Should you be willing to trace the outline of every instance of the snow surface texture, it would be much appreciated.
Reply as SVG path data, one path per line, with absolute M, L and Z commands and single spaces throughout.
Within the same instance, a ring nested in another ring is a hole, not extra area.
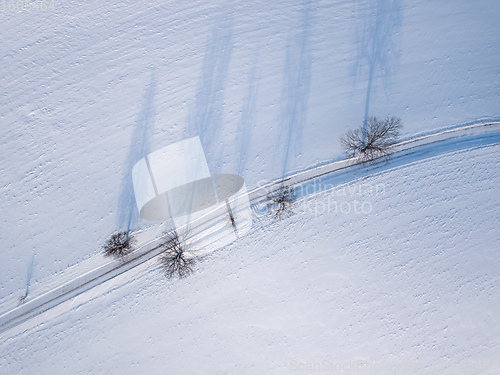
M 485 118 L 499 118 L 500 3 L 496 1 L 379 1 L 228 2 L 99 2 L 92 0 L 84 3 L 56 2 L 56 11 L 2 11 L 0 98 L 1 209 L 0 300 L 1 312 L 14 306 L 30 284 L 29 293 L 49 290 L 71 276 L 72 269 L 89 270 L 103 264 L 100 246 L 110 234 L 131 224 L 133 229 L 152 228 L 136 216 L 130 175 L 131 167 L 143 154 L 188 137 L 200 135 L 212 173 L 234 173 L 244 176 L 249 189 L 291 171 L 340 157 L 339 135 L 349 127 L 361 125 L 366 113 L 383 117 L 388 114 L 402 117 L 408 136 Z M 498 161 L 489 158 L 491 189 L 495 194 L 453 233 L 446 234 L 460 239 L 471 226 L 489 235 L 476 238 L 485 248 L 459 244 L 466 254 L 476 248 L 475 256 L 446 259 L 461 269 L 466 258 L 473 274 L 499 265 L 492 260 L 485 268 L 475 263 L 477 254 L 498 248 L 498 239 L 486 230 L 499 221 L 495 209 L 486 224 L 485 204 L 498 205 Z M 491 358 L 493 328 L 476 331 L 472 317 L 476 307 L 461 305 L 469 335 L 455 330 L 434 335 L 440 358 L 458 350 L 468 337 L 473 356 Z M 23 347 L 22 334 L 2 359 L 2 366 L 29 366 L 21 356 L 32 348 L 41 350 L 29 354 L 62 370 L 64 350 L 74 355 L 81 341 L 60 344 L 52 359 L 43 355 L 43 342 L 36 343 L 32 332 L 31 343 Z M 169 297 L 144 309 L 145 318 L 156 311 L 172 321 L 199 312 L 190 287 L 182 295 L 168 283 Z M 66 329 L 104 332 L 96 318 L 113 316 L 105 302 L 119 297 L 111 293 L 101 297 L 96 317 L 59 318 Z M 255 245 L 254 263 L 268 252 L 272 259 L 277 248 L 246 239 L 240 245 L 248 254 L 217 253 L 217 263 L 253 262 L 248 249 Z M 401 355 L 419 346 L 431 347 L 424 332 L 407 321 L 413 339 L 403 346 L 402 334 L 391 340 L 399 345 L 392 355 Z M 275 246 L 302 246 L 304 253 L 321 251 L 320 237 L 301 238 L 285 228 L 291 239 Z M 415 295 L 402 303 L 423 320 L 434 312 L 425 309 L 438 305 L 436 294 L 425 307 Z M 238 363 L 254 363 L 255 368 L 279 368 L 271 361 L 260 363 L 257 350 L 233 353 Z M 496 290 L 496 279 L 464 279 L 462 289 Z M 233 300 L 230 282 L 227 289 L 208 289 L 210 295 L 218 292 L 231 298 L 218 302 L 245 310 L 245 303 Z M 337 337 L 346 347 L 368 357 L 377 346 L 355 347 L 352 334 L 349 338 Z M 161 291 L 165 286 L 155 271 L 142 277 L 141 291 L 150 282 Z M 228 328 L 220 327 L 221 334 L 214 330 L 197 345 L 228 338 Z M 138 288 L 125 293 L 131 324 Z M 266 346 L 275 341 L 260 340 L 247 326 L 247 344 Z M 82 357 L 113 355 L 97 344 L 96 351 L 81 348 Z M 355 300 L 348 287 L 336 284 L 341 297 Z M 376 302 L 365 305 L 367 317 L 379 315 Z M 122 326 L 110 324 L 108 340 L 121 340 L 115 334 Z M 81 360 L 96 371 L 107 360 Z M 353 247 L 360 233 L 345 234 L 343 241 Z M 341 215 L 328 231 L 332 237 L 338 230 L 339 220 L 355 220 Z M 214 279 L 194 290 L 202 291 L 226 281 Z M 485 305 L 480 314 L 499 315 L 496 306 Z M 55 332 L 41 331 L 50 343 L 63 337 Z M 249 288 L 274 276 L 263 273 L 264 280 L 245 279 Z M 452 288 L 448 280 L 434 279 L 433 287 Z M 223 321 L 215 315 L 202 315 L 215 327 Z M 316 341 L 330 334 L 313 332 L 304 336 Z M 213 303 L 200 291 L 201 309 Z M 160 323 L 161 328 L 181 332 L 181 326 Z M 382 224 L 374 238 L 391 235 Z M 174 356 L 169 366 L 183 372 L 175 362 L 187 357 Z M 165 352 L 157 345 L 151 354 L 163 359 Z M 413 232 L 399 239 L 409 248 Z M 421 193 L 404 189 L 398 199 Z M 440 297 L 450 306 L 450 291 L 446 289 Z M 142 332 L 129 333 L 137 340 L 147 340 Z M 429 248 L 433 243 L 432 235 L 421 236 Z M 164 228 L 155 225 L 148 233 L 161 233 Z M 431 184 L 443 184 L 442 176 L 436 175 Z M 452 256 L 437 241 L 434 248 Z M 81 297 L 99 296 L 97 288 Z M 414 262 L 425 263 L 427 251 Z M 296 341 L 303 329 L 289 334 Z M 367 239 L 357 245 L 369 251 Z M 440 234 L 431 220 L 428 229 Z M 178 349 L 177 335 L 169 344 Z M 203 327 L 203 323 L 190 321 L 192 327 Z M 163 366 L 153 361 L 149 365 L 159 369 Z M 405 208 L 395 199 L 393 207 Z M 63 306 L 78 304 L 78 299 Z M 459 210 L 455 215 L 469 215 Z M 203 374 L 203 360 L 198 370 Z
M 245 238 L 203 259 L 191 278 L 170 283 L 162 277 L 156 261 L 148 262 L 1 334 L 0 365 L 7 373 L 30 374 L 38 371 L 40 364 L 50 373 L 120 374 L 124 373 L 181 374 L 288 373 L 299 366 L 326 361 L 337 363 L 364 361 L 373 364 L 392 364 L 394 370 L 382 373 L 398 374 L 412 366 L 412 374 L 454 374 L 458 363 L 468 361 L 477 367 L 466 374 L 496 374 L 498 369 L 477 368 L 498 359 L 500 331 L 497 319 L 500 313 L 499 250 L 500 201 L 498 191 L 500 181 L 499 142 L 498 138 L 494 143 L 478 140 L 437 151 L 433 148 L 397 159 L 391 163 L 345 172 L 342 183 L 327 180 L 322 183 L 336 182 L 333 190 L 311 195 L 297 203 L 294 217 L 275 223 L 263 216 Z M 355 212 L 355 201 L 360 202 L 363 212 Z M 340 209 L 334 213 L 335 201 Z
M 134 207 L 130 168 L 143 154 L 194 135 L 201 137 L 211 172 L 242 174 L 250 191 L 262 180 L 273 180 L 285 171 L 340 157 L 339 136 L 347 129 L 363 122 L 368 85 L 370 114 L 401 116 L 409 134 L 499 115 L 499 85 L 500 3 L 495 1 L 357 1 L 271 2 L 267 1 L 195 2 L 89 2 L 81 3 L 72 1 L 56 2 L 56 12 L 0 12 L 2 28 L 0 55 L 2 65 L 0 105 L 2 172 L 0 176 L 1 243 L 2 287 L 0 298 L 2 305 L 25 293 L 27 269 L 34 253 L 33 288 L 85 261 L 92 263 L 106 237 L 119 229 L 146 227 L 149 223 L 130 217 Z
M 165 240 L 165 234 L 155 238 L 154 233 L 145 230 L 140 233 L 141 241 L 135 245 L 133 251 L 124 258 L 116 259 L 104 263 L 91 270 L 86 270 L 79 267 L 59 278 L 59 284 L 49 289 L 40 289 L 30 294 L 28 299 L 29 281 L 33 268 L 33 261 L 29 265 L 27 289 L 18 306 L 0 315 L 0 333 L 50 308 L 122 273 L 158 255 L 162 250 L 161 241 Z M 270 213 L 269 197 L 281 190 L 284 186 L 293 186 L 294 195 L 299 198 L 307 198 L 308 195 L 333 188 L 336 184 L 344 182 L 345 175 L 366 167 L 356 158 L 325 164 L 292 174 L 259 187 L 244 197 L 245 202 L 250 198 L 255 214 Z M 416 138 L 396 144 L 391 148 L 391 159 L 398 158 L 394 163 L 404 160 L 403 156 L 412 154 L 416 156 L 428 155 L 431 151 L 433 155 L 478 144 L 494 144 L 500 140 L 500 123 L 487 123 L 466 126 Z M 189 253 L 196 257 L 206 255 L 214 250 L 208 243 L 221 240 L 219 228 L 228 228 L 227 210 L 223 208 L 222 212 L 215 208 L 210 214 L 204 215 L 191 224 L 203 232 L 201 241 L 208 246 L 199 247 L 192 244 L 195 236 L 190 236 Z M 229 228 L 231 232 L 221 236 L 230 243 L 236 239 L 231 239 L 233 228 Z M 354 211 L 365 210 L 364 206 L 355 203 Z M 240 222 L 237 227 L 245 233 L 249 230 Z M 237 210 L 237 216 L 243 221 L 244 213 Z M 338 210 L 345 211 L 345 207 L 341 206 Z M 387 161 L 385 157 L 376 162 Z

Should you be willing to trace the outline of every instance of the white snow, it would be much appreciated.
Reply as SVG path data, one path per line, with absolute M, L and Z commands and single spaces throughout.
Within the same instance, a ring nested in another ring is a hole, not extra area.
M 70 1 L 55 2 L 56 11 L 10 11 L 1 7 L 0 66 L 1 193 L 0 314 L 14 308 L 25 291 L 29 263 L 35 255 L 29 295 L 37 295 L 105 263 L 99 248 L 112 232 L 125 229 L 134 203 L 130 168 L 145 154 L 190 137 L 200 136 L 211 173 L 241 174 L 249 190 L 288 173 L 342 157 L 338 136 L 363 122 L 367 106 L 369 115 L 402 117 L 406 138 L 468 123 L 499 119 L 500 51 L 499 1 L 306 1 L 172 1 L 166 3 L 92 0 L 81 3 Z M 499 188 L 498 136 L 472 138 L 425 149 L 382 165 L 356 169 L 333 175 L 329 181 L 337 188 L 346 184 L 385 185 L 385 194 L 342 196 L 333 191 L 338 203 L 368 200 L 372 208 L 369 214 L 319 212 L 332 203 L 332 195 L 303 196 L 296 215 L 278 224 L 261 217 L 248 236 L 206 258 L 191 279 L 165 282 L 153 261 L 125 273 L 1 334 L 0 373 L 214 373 L 287 373 L 295 365 L 328 360 L 451 364 L 459 360 L 490 361 L 498 358 L 498 312 Z M 147 230 L 149 238 L 159 234 L 170 224 L 156 225 L 132 217 L 133 230 Z M 470 368 L 467 373 L 489 373 L 485 369 Z M 457 373 L 457 366 L 435 373 Z
M 487 372 L 484 368 L 497 360 L 499 329 L 498 239 L 500 203 L 497 186 L 500 181 L 498 137 L 495 142 L 474 141 L 465 146 L 396 158 L 394 162 L 347 173 L 333 191 L 319 193 L 297 203 L 294 217 L 274 223 L 264 215 L 245 238 L 201 260 L 194 275 L 185 280 L 165 281 L 155 260 L 121 275 L 2 334 L 0 365 L 10 373 L 31 374 L 41 365 L 52 373 L 122 374 L 133 372 L 156 374 L 287 373 L 309 363 L 364 361 L 373 364 L 391 364 L 395 370 L 382 373 L 400 374 L 396 366 L 412 366 L 415 374 L 433 373 L 430 366 L 441 366 L 443 374 L 453 374 L 462 361 L 483 368 L 466 372 L 473 374 L 498 373 L 498 366 Z M 369 213 L 333 212 L 333 201 L 353 206 L 355 200 L 369 203 Z M 331 212 L 324 212 L 330 201 Z

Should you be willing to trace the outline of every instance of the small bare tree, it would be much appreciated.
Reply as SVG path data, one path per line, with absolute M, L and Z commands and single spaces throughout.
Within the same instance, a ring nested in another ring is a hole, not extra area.
M 21 296 L 20 296 L 18 300 L 19 304 L 19 305 L 23 304 L 26 300 L 28 296 L 26 294 Z
M 282 186 L 279 191 L 274 194 L 268 195 L 268 200 L 267 207 L 271 209 L 273 217 L 278 220 L 287 217 L 291 216 L 294 212 L 293 211 L 293 205 L 296 197 L 293 189 L 289 186 Z
M 106 256 L 112 256 L 117 258 L 121 258 L 132 251 L 133 245 L 135 243 L 135 239 L 130 232 L 120 232 L 112 235 L 103 246 L 104 254 Z
M 186 257 L 186 248 L 176 231 L 168 233 L 168 234 L 161 246 L 165 249 L 160 257 L 160 264 L 165 273 L 167 278 L 170 279 L 177 275 L 180 279 L 186 277 L 193 273 L 193 267 L 195 266 L 196 262 L 195 258 Z
M 388 117 L 384 120 L 379 120 L 375 117 L 370 117 L 367 122 L 366 126 L 363 126 L 354 130 L 349 130 L 340 140 L 346 154 L 350 157 L 358 157 L 364 162 L 373 160 L 379 157 L 384 157 L 390 154 L 389 147 L 397 142 L 402 126 L 402 122 L 400 118 L 394 117 Z
M 226 207 L 229 218 L 228 219 L 228 225 L 229 223 L 236 232 L 237 229 L 237 225 L 236 220 L 237 222 L 237 216 L 235 216 L 233 212 L 228 199 L 226 199 Z

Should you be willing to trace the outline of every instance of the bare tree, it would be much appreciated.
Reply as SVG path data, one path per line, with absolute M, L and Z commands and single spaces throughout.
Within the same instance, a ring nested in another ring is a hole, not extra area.
M 112 256 L 117 258 L 121 258 L 132 251 L 133 245 L 135 243 L 135 239 L 130 232 L 120 232 L 112 235 L 103 246 L 104 254 L 106 256 Z
M 226 201 L 226 207 L 228 214 L 229 218 L 228 219 L 228 224 L 230 224 L 236 232 L 237 228 L 237 226 L 236 219 L 237 221 L 237 216 L 235 216 L 233 212 L 229 202 L 227 198 Z
M 367 122 L 366 126 L 363 126 L 354 130 L 349 130 L 340 140 L 346 154 L 350 157 L 358 157 L 364 162 L 373 160 L 379 157 L 389 156 L 390 152 L 389 147 L 397 142 L 402 126 L 402 122 L 400 118 L 394 117 L 388 117 L 384 120 L 379 120 L 375 117 L 370 117 Z
M 19 305 L 24 304 L 24 303 L 26 300 L 28 296 L 27 294 L 20 296 L 18 300 L 19 304 Z
M 272 210 L 272 214 L 275 219 L 282 219 L 290 216 L 294 213 L 293 210 L 293 205 L 296 197 L 293 189 L 289 186 L 282 186 L 279 191 L 274 194 L 268 195 L 268 200 L 267 207 Z
M 180 279 L 186 277 L 193 273 L 193 267 L 195 266 L 196 262 L 195 258 L 186 257 L 186 246 L 184 245 L 176 231 L 174 231 L 167 234 L 167 236 L 161 246 L 165 249 L 160 257 L 160 264 L 168 279 L 170 279 L 177 275 Z

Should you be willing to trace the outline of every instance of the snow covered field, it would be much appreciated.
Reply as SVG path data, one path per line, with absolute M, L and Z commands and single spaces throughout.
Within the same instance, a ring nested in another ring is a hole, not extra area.
M 100 246 L 111 233 L 126 228 L 134 205 L 130 168 L 144 153 L 199 134 L 212 172 L 243 175 L 249 190 L 292 171 L 341 157 L 339 136 L 369 115 L 402 117 L 406 138 L 485 119 L 499 119 L 500 75 L 500 3 L 496 1 L 260 1 L 143 3 L 86 1 L 55 1 L 55 9 L 9 11 L 9 0 L 1 11 L 0 66 L 1 191 L 0 314 L 17 305 L 18 298 L 24 294 L 31 260 L 34 256 L 30 293 L 40 293 L 103 263 Z M 303 198 L 294 217 L 276 224 L 261 216 L 248 236 L 206 258 L 192 278 L 171 283 L 161 279 L 154 260 L 91 290 L 1 335 L 0 373 L 34 373 L 36 363 L 46 364 L 42 372 L 101 373 L 174 373 L 284 373 L 323 360 L 453 364 L 459 360 L 489 361 L 498 353 L 498 307 L 499 193 L 498 138 L 494 136 L 454 143 L 396 159 L 386 165 L 358 169 L 331 177 L 334 184 L 383 184 L 385 191 L 368 197 L 358 188 L 366 212 L 354 213 L 354 196 L 347 197 L 351 211 L 332 213 L 332 195 Z M 163 228 L 132 216 L 133 230 L 150 228 L 150 234 L 159 234 Z M 477 368 L 466 373 L 489 373 Z
M 357 370 L 349 373 L 426 374 L 497 374 L 498 366 L 489 369 L 498 358 L 499 343 L 500 286 L 498 280 L 500 265 L 498 258 L 500 211 L 498 188 L 500 181 L 499 136 L 489 140 L 470 140 L 462 145 L 398 158 L 390 163 L 343 174 L 344 184 L 297 202 L 295 216 L 275 223 L 265 216 L 260 218 L 249 235 L 232 245 L 210 255 L 200 262 L 194 275 L 184 280 L 168 282 L 162 276 L 155 260 L 142 265 L 2 334 L 0 367 L 7 373 L 32 374 L 42 364 L 47 373 L 79 373 L 106 374 L 137 373 L 160 374 L 307 373 L 306 368 L 319 362 L 326 373 L 332 373 L 334 364 L 355 362 Z M 361 202 L 364 212 L 354 212 L 355 200 Z M 384 371 L 369 371 L 368 365 L 383 367 Z M 345 210 L 334 213 L 334 201 Z M 459 372 L 460 366 L 468 366 L 466 372 Z

